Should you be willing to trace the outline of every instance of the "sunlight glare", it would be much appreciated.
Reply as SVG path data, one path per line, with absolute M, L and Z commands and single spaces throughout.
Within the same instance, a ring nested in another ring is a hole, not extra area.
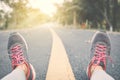
M 55 13 L 57 9 L 54 5 L 54 3 L 61 4 L 65 1 L 63 0 L 30 0 L 30 3 L 33 8 L 38 8 L 44 13 L 50 16 L 51 16 Z

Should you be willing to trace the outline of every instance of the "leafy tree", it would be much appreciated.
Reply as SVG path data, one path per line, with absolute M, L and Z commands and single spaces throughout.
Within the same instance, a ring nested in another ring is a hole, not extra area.
M 84 23 L 87 21 L 91 23 L 91 27 L 96 28 L 98 28 L 99 24 L 102 29 L 104 24 L 106 26 L 103 28 L 110 29 L 112 26 L 114 31 L 116 28 L 117 30 L 117 19 L 119 15 L 118 16 L 119 12 L 118 14 L 119 10 L 120 12 L 118 4 L 118 0 L 72 0 L 72 2 L 64 2 L 64 4 L 62 6 L 58 7 L 57 17 L 58 15 L 60 19 L 61 18 L 60 20 L 59 18 L 59 22 L 66 23 L 69 21 L 73 21 L 71 23 L 75 24 L 73 25 Z M 68 17 L 70 18 L 67 18 Z
M 19 24 L 17 23 L 20 23 L 23 19 L 27 17 L 27 7 L 26 9 L 27 0 L 3 0 L 0 2 L 3 2 L 12 9 L 12 12 L 10 13 L 6 12 L 8 13 L 5 13 L 5 15 L 3 19 L 6 21 L 4 21 L 5 25 L 4 28 L 8 28 L 8 25 L 11 23 L 15 23 L 15 26 Z M 11 17 L 10 18 L 10 16 L 11 16 Z
M 23 1 L 21 0 L 17 1 L 19 2 L 15 2 L 11 3 L 11 7 L 13 8 L 12 17 L 12 21 L 13 23 L 14 21 L 15 25 L 19 25 L 19 23 L 21 23 L 26 17 L 27 19 L 27 11 L 26 2 L 25 4 L 24 0 Z
M 93 23 L 96 24 L 98 23 L 96 22 L 102 22 L 103 18 L 102 14 L 100 12 L 104 10 L 104 7 L 100 4 L 103 4 L 103 1 L 99 0 L 95 1 L 97 0 L 74 0 L 71 2 L 66 2 L 62 5 L 63 6 L 59 8 L 58 6 L 58 13 L 61 19 L 62 17 L 68 20 L 64 20 L 66 21 L 70 21 L 65 17 L 69 16 L 67 17 L 73 17 L 71 19 L 73 20 L 70 20 L 74 22 L 71 22 L 75 25 L 79 23 L 79 24 L 86 21 L 87 20 L 88 20 Z M 98 8 L 94 8 L 99 5 L 100 6 L 100 10 L 99 12 Z M 91 4 L 92 1 L 94 4 Z
M 117 26 L 117 17 L 118 5 L 118 0 L 113 0 L 113 19 L 112 23 L 113 25 L 113 29 L 114 31 L 118 29 Z
M 12 10 L 9 6 L 9 4 L 7 4 L 7 0 L 3 1 L 5 0 L 1 0 L 0 3 L 1 7 L 0 5 L 0 15 L 1 19 L 0 17 L 1 22 L 2 26 L 1 24 L 2 27 L 0 28 L 7 28 L 8 26 L 8 19 L 10 16 L 11 10 Z M 7 9 L 4 8 L 8 7 L 7 8 Z

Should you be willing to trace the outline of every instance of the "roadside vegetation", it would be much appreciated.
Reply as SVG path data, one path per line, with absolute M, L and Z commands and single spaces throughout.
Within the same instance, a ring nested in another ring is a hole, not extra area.
M 0 3 L 0 29 L 10 29 L 21 28 L 25 28 L 34 26 L 48 22 L 56 22 L 63 25 L 65 27 L 69 28 L 92 29 L 101 29 L 113 31 L 120 31 L 120 0 L 64 0 L 64 3 L 62 4 L 53 4 L 56 6 L 57 10 L 55 14 L 52 17 L 43 13 L 43 12 L 38 9 L 32 8 L 29 3 L 29 0 L 1 0 Z M 6 8 L 8 9 L 3 9 Z
M 43 13 L 38 9 L 34 8 L 32 8 L 27 0 L 2 0 L 4 1 L 0 1 L 1 8 L 0 9 L 0 29 L 11 29 L 22 28 L 26 28 L 36 26 L 40 24 L 45 23 L 47 21 L 49 21 L 49 16 Z

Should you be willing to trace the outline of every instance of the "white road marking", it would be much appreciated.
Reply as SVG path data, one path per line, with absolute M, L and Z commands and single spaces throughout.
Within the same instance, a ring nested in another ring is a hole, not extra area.
M 71 66 L 69 62 L 69 60 L 67 56 L 66 51 L 61 40 L 55 32 L 51 29 L 49 30 L 51 31 L 53 38 L 53 42 L 51 55 L 49 64 L 47 73 L 46 78 L 46 80 L 75 80 L 74 74 L 73 74 Z

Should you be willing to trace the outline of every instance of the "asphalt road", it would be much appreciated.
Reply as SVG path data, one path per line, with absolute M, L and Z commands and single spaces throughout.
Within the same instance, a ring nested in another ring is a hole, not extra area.
M 94 31 L 81 30 L 71 29 L 57 28 L 53 28 L 54 31 L 58 34 L 62 41 L 67 53 L 73 72 L 75 76 L 76 80 L 87 80 L 86 69 L 90 59 L 89 58 L 89 53 L 90 45 L 89 41 L 94 33 Z M 26 40 L 28 44 L 29 49 L 28 54 L 30 62 L 32 63 L 35 68 L 37 75 L 37 76 L 36 80 L 45 80 L 47 72 L 49 61 L 51 53 L 52 43 L 52 35 L 49 29 L 50 28 L 44 27 L 38 27 L 40 28 L 36 28 L 27 30 L 16 30 L 21 33 Z M 114 68 L 112 68 L 110 62 L 108 62 L 107 71 L 109 74 L 113 76 L 116 80 L 120 80 L 120 60 L 120 34 L 118 33 L 109 33 L 110 35 L 112 47 L 111 54 L 112 58 L 114 62 Z M 12 71 L 10 61 L 7 52 L 7 44 L 8 38 L 10 33 L 15 31 L 0 31 L 0 78 L 4 77 L 6 75 Z
M 56 28 L 55 30 L 62 40 L 63 42 L 68 55 L 72 68 L 75 75 L 76 80 L 88 80 L 87 77 L 86 73 L 86 69 L 90 59 L 89 55 L 90 51 L 90 45 L 89 41 L 90 41 L 92 37 L 95 32 L 95 31 L 80 30 L 72 29 L 62 29 L 64 28 L 58 29 Z M 110 61 L 108 61 L 107 69 L 107 73 L 114 77 L 115 79 L 116 80 L 120 80 L 120 74 L 119 76 L 120 72 L 120 34 L 118 33 L 108 33 L 110 36 L 112 48 L 111 51 L 111 55 L 114 65 L 114 67 L 112 67 L 112 65 Z

